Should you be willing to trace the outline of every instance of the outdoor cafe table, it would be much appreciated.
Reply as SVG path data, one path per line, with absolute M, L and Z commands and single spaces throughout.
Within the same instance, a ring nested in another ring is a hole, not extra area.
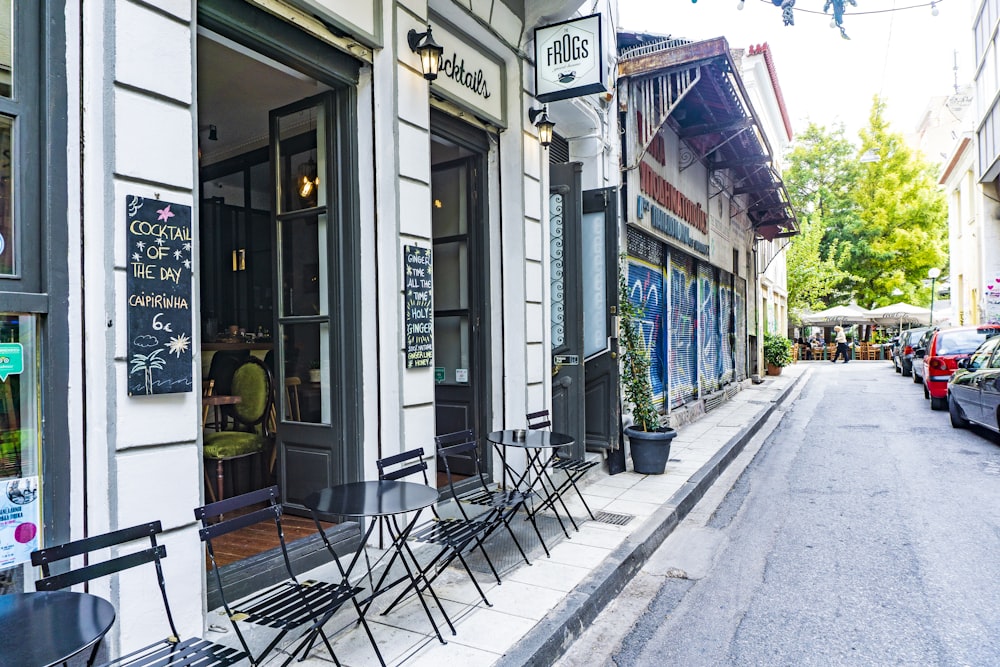
M 537 527 L 536 515 L 545 508 L 550 507 L 568 539 L 569 534 L 560 514 L 555 505 L 557 501 L 571 520 L 570 514 L 555 484 L 548 473 L 547 465 L 556 449 L 574 444 L 574 439 L 567 434 L 541 429 L 508 429 L 489 433 L 486 439 L 499 450 L 504 469 L 502 485 L 506 486 L 508 474 L 510 475 L 514 485 L 528 496 L 538 495 L 542 500 L 537 504 L 529 501 L 525 503 L 525 509 L 548 557 L 549 551 Z M 525 453 L 526 463 L 524 471 L 519 473 L 508 464 L 507 454 L 509 448 L 522 449 Z
M 4 665 L 42 667 L 59 664 L 91 647 L 105 635 L 115 620 L 115 611 L 111 603 L 95 595 L 65 591 L 48 591 L 9 594 L 0 596 L 0 662 Z
M 318 529 L 339 570 L 345 584 L 350 585 L 349 579 L 361 556 L 367 561 L 366 546 L 376 525 L 383 522 L 391 539 L 383 558 L 389 555 L 389 561 L 378 582 L 373 584 L 370 596 L 364 603 L 362 613 L 366 613 L 376 597 L 403 582 L 409 582 L 407 587 L 415 590 L 422 606 L 440 642 L 446 643 L 422 594 L 426 589 L 430 594 L 454 635 L 456 630 L 407 543 L 407 538 L 417 523 L 422 510 L 436 503 L 439 496 L 437 489 L 419 483 L 390 480 L 373 480 L 331 486 L 309 495 L 303 504 L 311 510 Z M 319 521 L 320 514 L 377 519 L 370 522 L 347 568 L 343 568 Z M 407 573 L 391 582 L 386 582 L 391 568 L 398 558 Z M 397 516 L 413 513 L 412 519 L 401 529 Z M 369 636 L 381 662 L 385 664 L 372 637 Z M 371 564 L 366 575 L 372 580 Z

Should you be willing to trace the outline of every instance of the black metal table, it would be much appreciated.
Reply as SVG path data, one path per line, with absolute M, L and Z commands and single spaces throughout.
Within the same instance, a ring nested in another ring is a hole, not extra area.
M 95 645 L 109 630 L 116 617 L 114 607 L 107 601 L 94 595 L 64 591 L 49 591 L 8 594 L 0 597 L 0 661 L 4 664 L 42 667 L 61 663 Z
M 376 597 L 403 582 L 409 582 L 408 587 L 415 591 L 440 642 L 446 643 L 423 596 L 422 591 L 429 591 L 453 635 L 455 628 L 418 563 L 407 542 L 407 538 L 417 523 L 422 510 L 438 502 L 438 489 L 419 483 L 389 480 L 373 480 L 336 485 L 311 494 L 304 503 L 312 512 L 321 536 L 332 554 L 345 583 L 349 585 L 350 575 L 363 554 L 368 564 L 368 577 L 371 582 L 373 565 L 367 559 L 366 546 L 376 525 L 384 524 L 391 539 L 385 554 L 389 556 L 389 561 L 378 581 L 372 583 L 370 596 L 363 603 L 363 614 L 367 612 Z M 370 522 L 347 569 L 342 566 L 319 523 L 319 514 L 376 519 Z M 386 582 L 391 568 L 398 558 L 407 574 L 390 582 Z M 413 512 L 413 517 L 402 528 L 397 517 Z M 378 648 L 370 638 L 377 653 Z
M 574 439 L 569 435 L 547 430 L 515 429 L 490 432 L 486 439 L 499 449 L 504 470 L 503 481 L 504 487 L 509 473 L 516 488 L 522 490 L 528 499 L 536 495 L 542 499 L 537 505 L 530 500 L 526 502 L 525 507 L 528 517 L 535 525 L 535 531 L 547 556 L 549 551 L 536 524 L 536 514 L 546 508 L 551 508 L 565 535 L 569 539 L 569 533 L 555 505 L 558 501 L 569 519 L 573 521 L 568 510 L 547 470 L 547 464 L 554 452 L 560 448 L 574 444 Z M 524 471 L 519 473 L 510 466 L 507 459 L 507 448 L 523 449 L 525 453 L 526 463 Z M 548 452 L 549 456 L 543 459 L 543 455 Z

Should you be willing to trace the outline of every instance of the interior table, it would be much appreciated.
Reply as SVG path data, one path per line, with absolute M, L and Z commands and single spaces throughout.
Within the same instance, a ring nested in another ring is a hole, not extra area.
M 438 501 L 438 490 L 426 485 L 412 482 L 388 480 L 375 480 L 342 484 L 323 489 L 308 496 L 303 504 L 311 510 L 318 529 L 339 570 L 345 584 L 350 585 L 350 577 L 361 556 L 365 556 L 372 593 L 363 603 L 362 613 L 366 613 L 377 596 L 404 582 L 414 590 L 440 642 L 446 644 L 422 592 L 426 591 L 430 593 L 454 636 L 455 628 L 421 568 L 407 542 L 407 538 L 419 519 L 421 512 Z M 342 566 L 319 523 L 321 514 L 373 519 L 369 524 L 347 568 Z M 367 560 L 366 546 L 373 531 L 381 522 L 385 526 L 391 540 L 384 555 L 373 564 Z M 387 581 L 391 568 L 398 558 L 406 573 L 392 581 Z M 372 569 L 388 555 L 389 561 L 377 582 L 373 582 Z M 412 517 L 402 528 L 398 517 L 413 513 Z M 368 636 L 384 665 L 373 637 Z
M 59 664 L 95 645 L 103 638 L 115 620 L 115 610 L 108 601 L 90 594 L 65 591 L 49 591 L 8 594 L 0 596 L 0 654 L 3 664 L 17 665 L 46 666 Z
M 569 534 L 565 524 L 556 507 L 557 502 L 561 505 L 567 517 L 571 519 L 569 511 L 561 497 L 559 490 L 548 473 L 547 464 L 557 449 L 574 444 L 574 439 L 567 434 L 546 430 L 516 429 L 508 429 L 489 433 L 486 439 L 499 449 L 504 470 L 503 485 L 506 486 L 508 474 L 518 489 L 525 493 L 526 498 L 525 509 L 545 552 L 549 556 L 549 551 L 537 526 L 536 515 L 546 508 L 551 508 L 565 535 L 569 539 Z M 526 464 L 523 472 L 516 471 L 509 464 L 507 454 L 509 448 L 523 449 L 525 453 Z M 530 498 L 537 495 L 542 501 L 536 505 Z

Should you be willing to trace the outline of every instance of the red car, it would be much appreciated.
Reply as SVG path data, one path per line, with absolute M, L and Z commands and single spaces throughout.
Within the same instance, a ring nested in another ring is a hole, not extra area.
M 1000 334 L 1000 325 L 985 325 L 953 327 L 939 330 L 930 338 L 925 355 L 922 360 L 924 396 L 930 399 L 930 405 L 932 410 L 942 410 L 947 408 L 947 393 L 948 383 L 957 368 L 957 361 L 970 355 L 987 339 Z

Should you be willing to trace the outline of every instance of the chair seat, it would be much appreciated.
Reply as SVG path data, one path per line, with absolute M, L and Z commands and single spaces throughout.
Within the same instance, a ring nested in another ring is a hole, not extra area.
M 164 665 L 193 665 L 209 667 L 225 667 L 244 660 L 248 657 L 246 653 L 237 649 L 221 645 L 199 638 L 188 639 L 178 641 L 174 637 L 153 644 L 108 663 L 101 667 L 160 667 Z
M 365 589 L 358 587 L 349 587 L 345 585 L 307 579 L 299 584 L 292 582 L 283 582 L 233 605 L 233 622 L 244 621 L 277 629 L 294 629 L 319 618 L 325 618 L 337 611 L 347 602 Z
M 267 438 L 257 434 L 235 431 L 224 431 L 205 434 L 203 454 L 206 459 L 223 460 L 256 454 L 264 451 L 267 445 Z
M 552 460 L 552 468 L 554 469 L 577 473 L 580 472 L 585 472 L 601 462 L 597 460 L 577 459 L 568 459 L 557 457 Z

